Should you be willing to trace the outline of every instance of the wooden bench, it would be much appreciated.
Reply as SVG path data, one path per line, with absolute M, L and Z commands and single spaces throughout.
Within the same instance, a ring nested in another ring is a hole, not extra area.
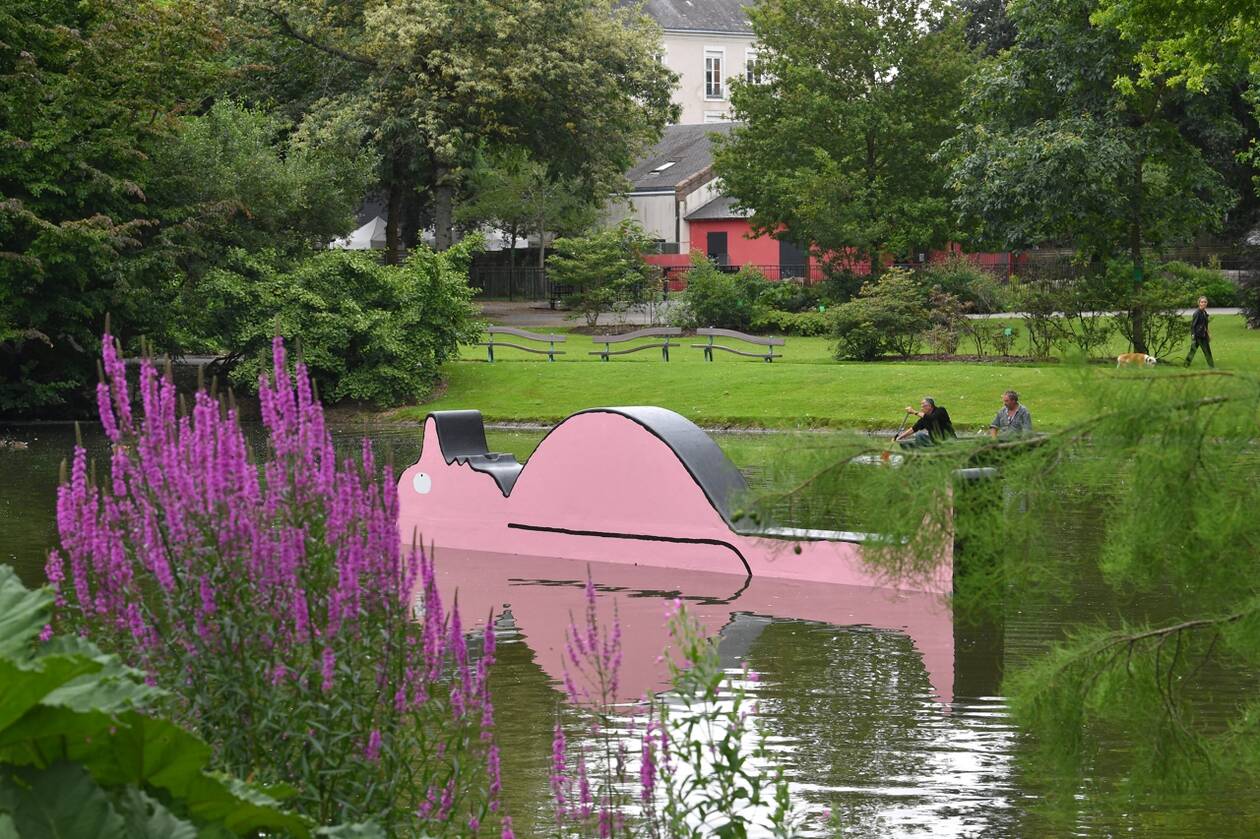
M 721 350 L 742 356 L 760 358 L 770 363 L 774 359 L 783 355 L 774 353 L 773 347 L 786 345 L 785 338 L 753 336 L 734 330 L 715 328 L 703 328 L 696 331 L 697 336 L 708 336 L 708 343 L 692 345 L 703 350 L 707 361 L 713 361 L 713 350 Z M 743 341 L 750 344 L 762 346 L 768 348 L 763 352 L 751 352 L 714 343 L 714 337 L 725 338 Z
M 554 356 L 565 352 L 556 349 L 554 345 L 566 341 L 566 336 L 553 334 L 542 335 L 511 327 L 497 326 L 491 326 L 486 328 L 490 341 L 477 342 L 479 346 L 486 346 L 488 351 L 488 362 L 494 362 L 494 347 L 506 347 L 518 349 L 528 352 L 547 355 L 550 362 L 554 360 Z M 508 335 L 528 340 L 548 343 L 548 348 L 544 349 L 503 341 L 495 341 L 495 335 Z
M 675 327 L 656 327 L 642 329 L 620 335 L 592 337 L 595 343 L 603 343 L 606 347 L 602 350 L 591 351 L 587 354 L 599 355 L 603 361 L 608 361 L 611 355 L 627 354 L 650 348 L 661 348 L 664 361 L 669 361 L 669 348 L 680 345 L 669 341 L 670 337 L 679 336 L 682 332 L 681 328 Z M 615 351 L 611 350 L 611 345 L 637 339 L 651 337 L 660 337 L 665 339 L 661 342 L 649 343 Z

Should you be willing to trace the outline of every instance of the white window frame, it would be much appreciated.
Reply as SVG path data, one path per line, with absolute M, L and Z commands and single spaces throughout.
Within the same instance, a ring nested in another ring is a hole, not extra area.
M 756 84 L 760 83 L 760 79 L 755 72 L 758 55 L 758 50 L 755 48 L 745 48 L 745 54 L 744 75 L 745 81 L 749 84 Z
M 704 100 L 709 101 L 725 101 L 727 88 L 726 79 L 726 48 L 722 46 L 713 47 L 704 46 Z M 709 63 L 710 59 L 718 60 L 717 73 L 717 95 L 710 94 L 710 68 Z
M 730 121 L 730 117 L 727 111 L 704 110 L 703 115 L 703 124 L 710 124 L 721 123 Z

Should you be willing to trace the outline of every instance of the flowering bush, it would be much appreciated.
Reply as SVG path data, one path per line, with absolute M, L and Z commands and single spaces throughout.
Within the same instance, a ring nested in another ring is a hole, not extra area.
M 190 411 L 182 411 L 172 382 L 145 359 L 140 369 L 140 415 L 134 415 L 123 364 L 111 335 L 104 335 L 104 376 L 97 393 L 101 420 L 112 447 L 108 478 L 99 484 L 81 446 L 76 448 L 69 480 L 58 489 L 57 515 L 61 546 L 48 557 L 47 577 L 57 590 L 57 621 L 91 638 L 169 692 L 166 711 L 210 741 L 219 767 L 263 783 L 292 782 L 297 809 L 321 823 L 374 819 L 392 836 L 405 826 L 434 835 L 477 835 L 482 821 L 498 807 L 499 781 L 487 671 L 494 657 L 493 633 L 487 629 L 479 656 L 469 653 L 457 611 L 443 611 L 430 562 L 421 552 L 403 552 L 397 529 L 397 495 L 391 469 L 378 470 L 366 440 L 360 458 L 338 463 L 303 364 L 289 377 L 282 340 L 274 339 L 272 376 L 260 375 L 259 396 L 267 436 L 265 456 L 255 461 L 232 406 L 199 389 Z M 423 594 L 423 618 L 413 621 L 412 598 Z
M 566 633 L 564 686 L 567 698 L 583 719 L 589 736 L 572 744 L 559 721 L 555 727 L 550 781 L 558 835 L 687 839 L 757 835 L 794 836 L 787 785 L 780 770 L 774 768 L 749 716 L 755 709 L 744 686 L 757 678 L 746 670 L 743 681 L 726 678 L 715 645 L 676 599 L 668 617 L 671 638 L 682 663 L 670 662 L 674 692 L 644 701 L 637 716 L 617 704 L 618 674 L 621 661 L 621 628 L 615 613 L 610 628 L 599 625 L 594 584 L 588 574 L 584 622 L 571 621 Z

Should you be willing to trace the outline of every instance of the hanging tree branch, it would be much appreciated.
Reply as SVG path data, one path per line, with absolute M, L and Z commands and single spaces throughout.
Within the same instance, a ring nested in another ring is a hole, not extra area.
M 285 15 L 273 10 L 269 12 L 284 34 L 329 55 L 373 69 L 377 67 L 377 62 L 364 56 L 357 55 L 333 46 L 322 43 L 296 29 Z

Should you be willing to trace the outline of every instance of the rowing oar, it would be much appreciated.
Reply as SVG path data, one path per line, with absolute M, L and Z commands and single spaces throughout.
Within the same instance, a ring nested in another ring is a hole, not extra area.
M 904 414 L 900 425 L 898 429 L 894 434 L 891 441 L 895 442 L 904 428 L 908 418 L 909 414 Z M 881 452 L 880 457 L 881 461 L 888 462 L 891 457 L 891 451 L 886 449 Z

